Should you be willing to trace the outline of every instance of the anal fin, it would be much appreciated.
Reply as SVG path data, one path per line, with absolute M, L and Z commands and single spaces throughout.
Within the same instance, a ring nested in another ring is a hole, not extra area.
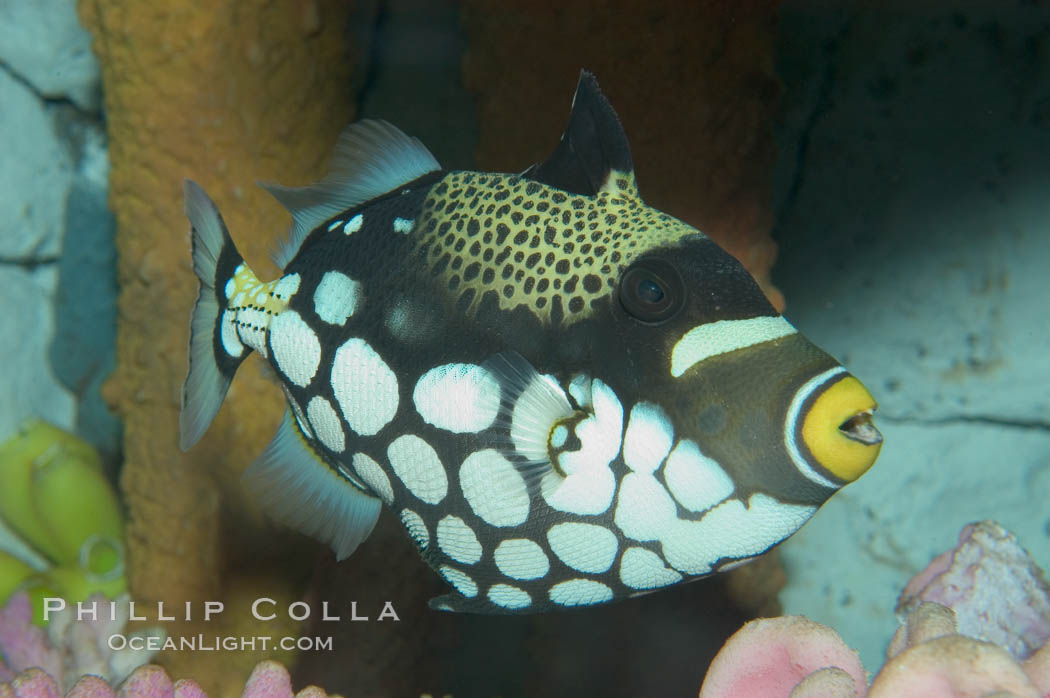
M 256 461 L 243 473 L 244 486 L 259 503 L 265 513 L 280 522 L 330 545 L 339 560 L 345 559 L 368 537 L 376 524 L 382 504 L 380 500 L 364 492 L 324 463 L 301 434 L 287 409 L 274 438 Z

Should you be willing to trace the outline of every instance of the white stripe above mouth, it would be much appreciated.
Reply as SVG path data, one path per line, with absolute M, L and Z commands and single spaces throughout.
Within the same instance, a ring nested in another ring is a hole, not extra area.
M 671 359 L 671 375 L 676 378 L 684 374 L 690 367 L 711 357 L 781 338 L 796 333 L 796 329 L 781 316 L 761 316 L 753 318 L 738 320 L 722 320 L 697 326 L 685 334 L 673 347 Z

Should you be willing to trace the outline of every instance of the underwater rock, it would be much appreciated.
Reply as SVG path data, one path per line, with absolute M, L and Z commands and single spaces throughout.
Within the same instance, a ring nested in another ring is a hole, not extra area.
M 777 254 L 771 236 L 770 184 L 775 152 L 772 129 L 780 88 L 772 63 L 777 2 L 768 0 L 740 5 L 715 1 L 683 3 L 670 0 L 640 4 L 629 1 L 506 5 L 492 0 L 470 0 L 463 4 L 463 22 L 470 46 L 464 61 L 465 84 L 477 95 L 480 140 L 476 165 L 481 170 L 505 171 L 545 159 L 562 126 L 565 99 L 582 67 L 596 74 L 606 95 L 616 106 L 630 142 L 644 201 L 699 228 L 739 259 L 757 279 L 776 307 L 783 307 L 783 298 L 770 282 L 769 273 Z
M 28 264 L 45 262 L 57 253 L 63 223 L 64 201 L 72 181 L 73 167 L 71 155 L 53 128 L 51 115 L 40 97 L 6 70 L 0 69 L 0 102 L 4 105 L 0 113 L 0 149 L 5 155 L 5 161 L 20 165 L 0 167 L 0 203 L 6 213 L 0 221 L 0 255 L 8 264 L 18 260 Z M 32 322 L 25 322 L 23 327 L 32 327 Z
M 5 312 L 0 320 L 0 336 L 5 337 L 0 354 L 5 369 L 0 375 L 0 394 L 10 397 L 0 402 L 0 440 L 13 432 L 25 418 L 42 416 L 59 425 L 71 428 L 74 418 L 73 397 L 56 379 L 46 361 L 46 348 L 54 329 L 54 315 L 50 304 L 57 278 L 52 262 L 57 251 L 63 220 L 64 202 L 72 177 L 70 156 L 51 127 L 51 118 L 41 100 L 5 70 L 0 69 L 0 152 L 4 152 L 5 162 L 19 163 L 18 167 L 0 167 L 0 205 L 6 213 L 0 221 L 0 285 L 4 290 Z
M 50 99 L 68 99 L 82 109 L 95 111 L 99 105 L 99 67 L 90 48 L 90 36 L 79 23 L 76 12 L 76 0 L 34 0 L 34 2 L 6 2 L 0 5 L 0 64 L 30 85 L 42 97 Z M 22 138 L 26 137 L 24 132 L 19 132 Z
M 81 0 L 80 17 L 91 32 L 102 69 L 111 164 L 110 201 L 117 223 L 119 297 L 117 370 L 104 388 L 104 396 L 124 420 L 124 467 L 121 480 L 129 515 L 127 534 L 129 583 L 136 599 L 178 602 L 223 598 L 230 588 L 267 587 L 268 595 L 287 594 L 290 582 L 277 581 L 289 566 L 291 540 L 262 528 L 261 512 L 243 496 L 238 475 L 261 451 L 280 422 L 280 392 L 261 375 L 244 371 L 206 440 L 186 456 L 177 449 L 179 389 L 186 371 L 187 313 L 194 303 L 196 284 L 189 264 L 189 241 L 180 195 L 183 178 L 191 176 L 206 186 L 230 213 L 227 220 L 252 266 L 271 274 L 265 258 L 273 238 L 291 222 L 275 201 L 253 183 L 259 179 L 298 185 L 319 177 L 338 133 L 354 116 L 347 85 L 351 67 L 345 34 L 350 7 L 335 0 L 290 3 L 185 1 L 173 6 L 115 0 Z M 246 669 L 263 657 L 257 653 L 180 653 L 162 658 L 170 669 L 186 666 L 207 690 L 230 694 L 231 668 Z
M 26 419 L 43 416 L 51 423 L 71 429 L 76 418 L 74 397 L 58 382 L 46 360 L 48 345 L 51 341 L 54 328 L 51 300 L 57 278 L 56 270 L 50 265 L 38 266 L 8 265 L 0 264 L 0 285 L 4 290 L 4 305 L 11 311 L 0 314 L 0 336 L 18 341 L 4 341 L 0 350 L 0 360 L 13 369 L 0 372 L 0 394 L 18 397 L 0 401 L 0 440 L 12 435 Z
M 889 598 L 949 540 L 954 540 L 961 522 L 996 519 L 1022 539 L 1037 561 L 1050 560 L 1044 492 L 1050 491 L 1049 431 L 1050 323 L 1033 321 L 1045 308 L 1050 186 L 1050 86 L 1043 57 L 1050 38 L 1048 5 L 1015 0 L 991 3 L 826 3 L 786 0 L 781 7 L 780 73 L 786 85 L 780 142 L 789 145 L 779 163 L 777 240 L 782 247 L 774 277 L 789 299 L 788 318 L 867 382 L 878 401 L 885 446 L 876 472 L 827 505 L 782 550 L 790 581 L 781 598 L 786 612 L 803 614 L 839 629 L 871 669 L 881 663 L 882 644 L 897 626 Z

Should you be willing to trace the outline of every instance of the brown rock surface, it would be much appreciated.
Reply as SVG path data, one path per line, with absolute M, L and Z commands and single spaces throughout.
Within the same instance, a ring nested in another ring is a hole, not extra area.
M 471 45 L 463 67 L 467 86 L 478 95 L 480 131 L 477 168 L 512 172 L 548 156 L 562 131 L 579 69 L 593 71 L 622 120 L 632 148 L 640 190 L 647 202 L 698 227 L 742 261 L 779 308 L 784 300 L 768 279 L 777 249 L 771 238 L 770 175 L 775 155 L 772 126 L 781 87 L 774 73 L 775 0 L 750 0 L 745 2 L 657 0 L 592 0 L 588 2 L 464 0 L 464 25 Z
M 118 222 L 119 284 L 118 368 L 104 391 L 124 421 L 126 461 L 121 482 L 128 510 L 128 575 L 135 598 L 180 606 L 186 601 L 237 598 L 264 587 L 273 598 L 289 597 L 291 583 L 273 571 L 288 564 L 279 539 L 262 533 L 260 513 L 242 498 L 237 477 L 273 435 L 280 418 L 281 392 L 264 380 L 257 364 L 243 367 L 209 433 L 194 450 L 182 455 L 176 445 L 179 396 L 186 368 L 188 315 L 197 291 L 189 256 L 188 224 L 182 212 L 181 191 L 184 176 L 198 180 L 217 202 L 243 255 L 262 278 L 276 273 L 266 257 L 276 237 L 286 230 L 290 217 L 253 182 L 266 179 L 301 185 L 320 176 L 338 132 L 354 115 L 347 86 L 351 68 L 345 32 L 351 5 L 340 0 L 250 0 L 139 2 L 132 0 L 81 0 L 79 9 L 102 65 L 111 162 L 110 201 Z M 230 695 L 265 652 L 186 652 L 161 655 L 175 677 L 192 675 L 213 695 Z M 251 614 L 230 610 L 226 622 L 207 629 L 226 632 L 248 626 Z M 180 635 L 202 630 L 167 624 L 169 635 Z M 271 624 L 269 634 L 279 635 L 282 628 Z

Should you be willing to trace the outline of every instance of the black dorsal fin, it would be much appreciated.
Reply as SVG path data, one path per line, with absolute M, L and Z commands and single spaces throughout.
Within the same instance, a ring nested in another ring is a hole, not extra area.
M 581 72 L 573 100 L 569 122 L 556 149 L 545 161 L 529 168 L 522 176 L 544 184 L 581 195 L 594 195 L 603 187 L 611 170 L 629 174 L 633 167 L 628 141 L 615 111 L 600 90 L 595 76 L 585 70 Z

